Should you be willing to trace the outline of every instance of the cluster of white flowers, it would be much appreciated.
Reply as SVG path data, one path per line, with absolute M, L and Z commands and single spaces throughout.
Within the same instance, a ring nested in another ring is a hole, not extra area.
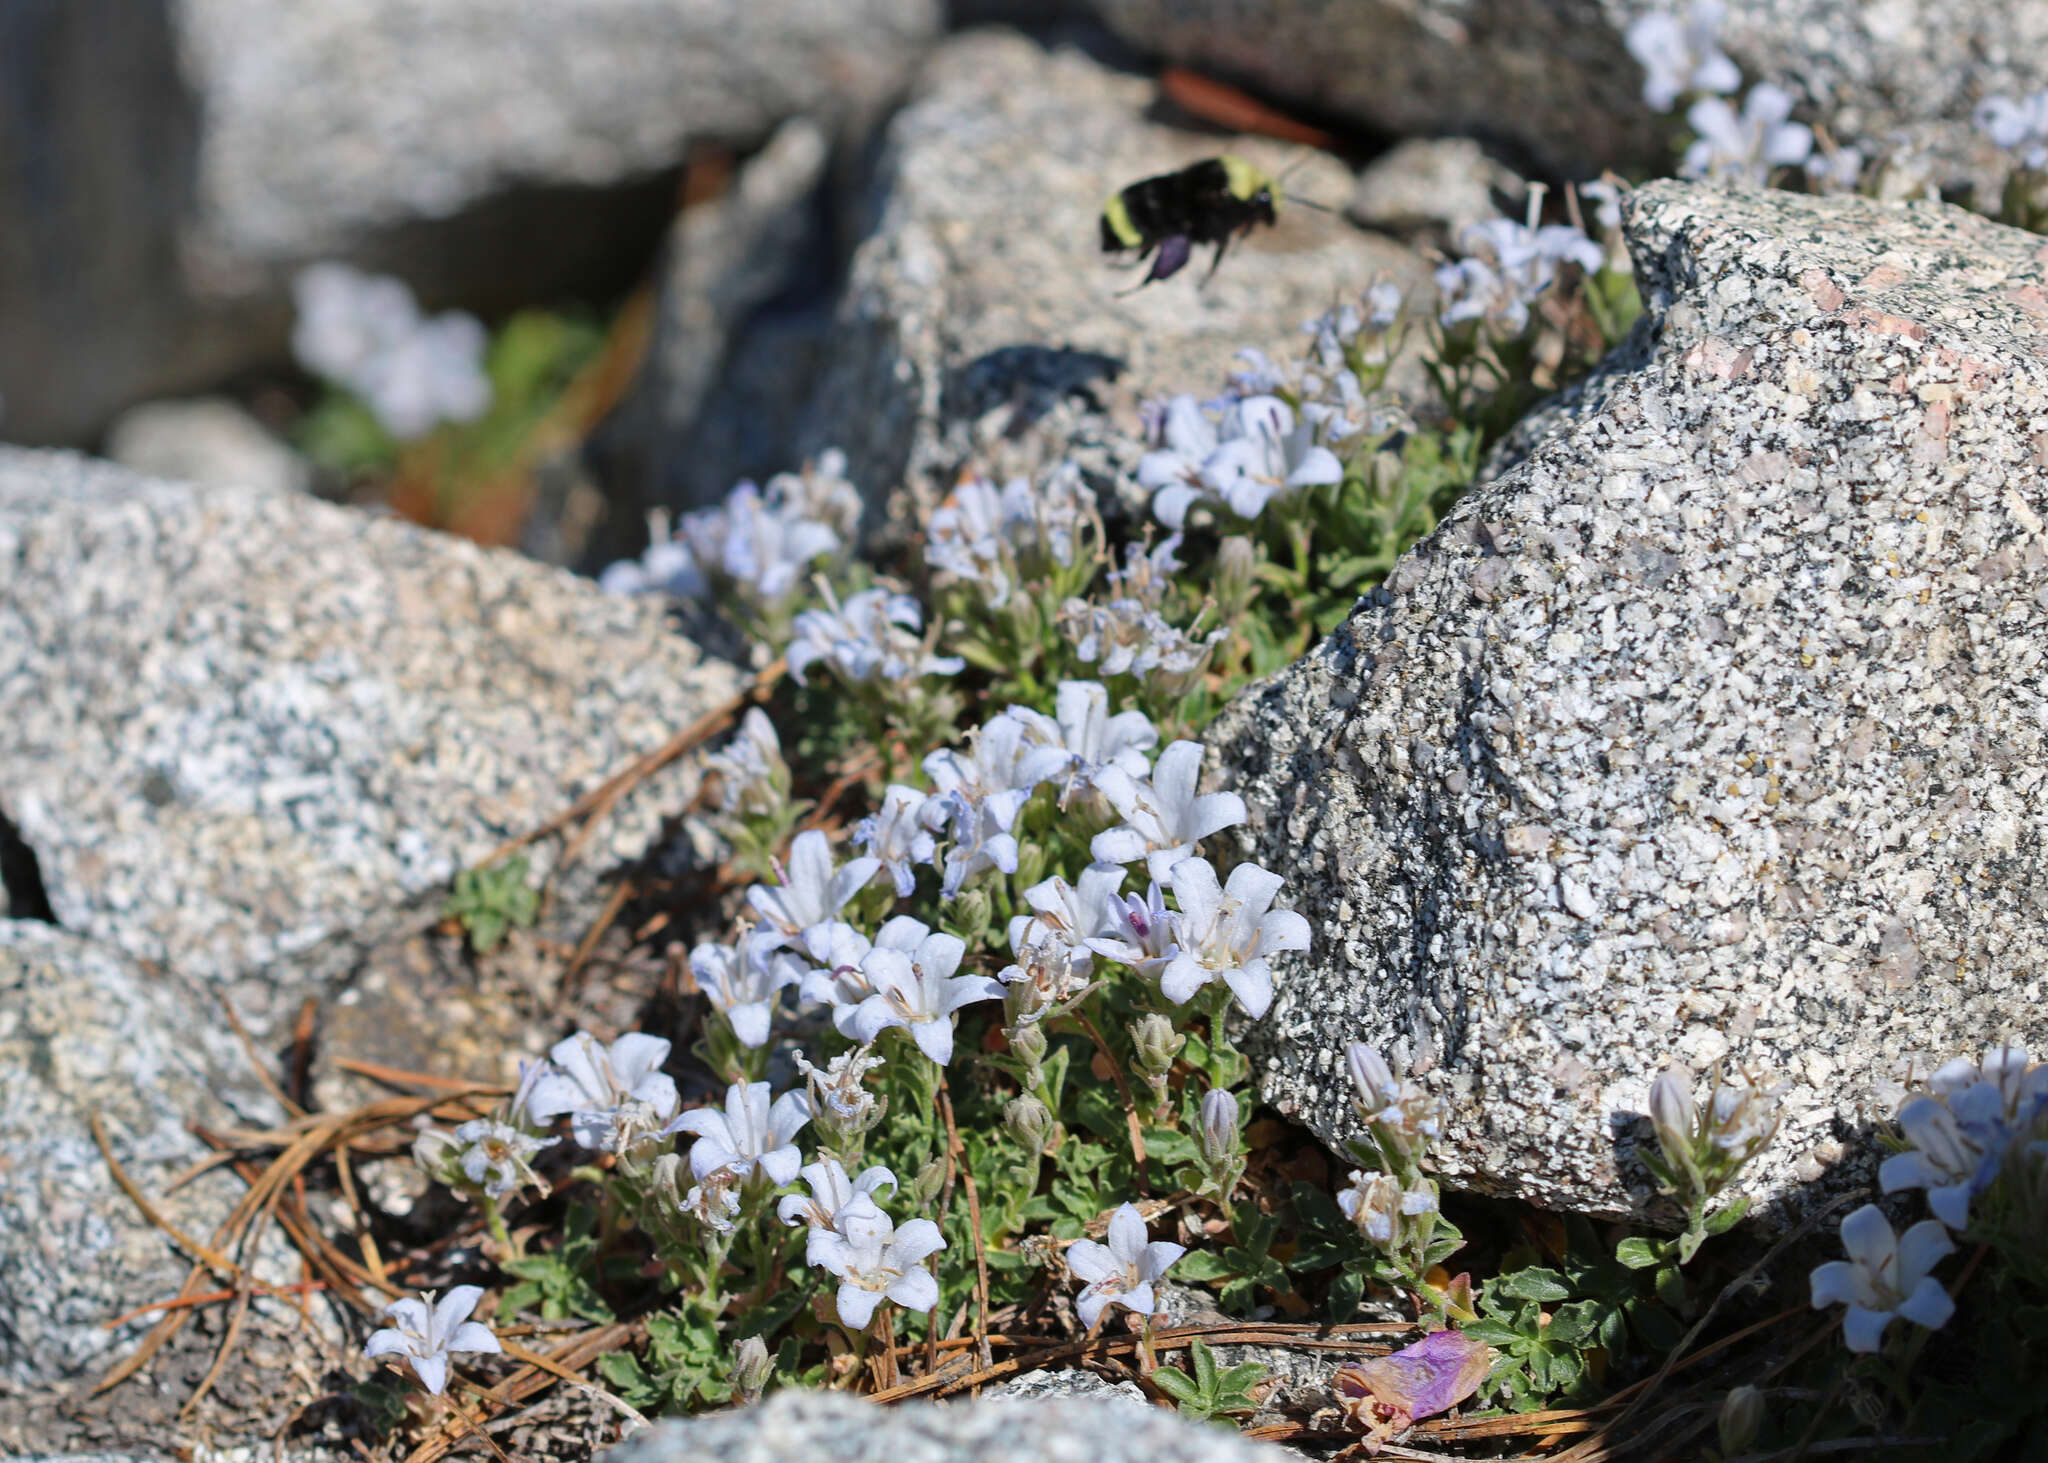
M 1974 111 L 1975 124 L 1997 147 L 2017 153 L 2025 167 L 2038 170 L 2048 168 L 2048 89 L 2016 100 L 2003 95 L 1987 98 Z
M 849 683 L 900 686 L 926 675 L 957 675 L 966 665 L 960 657 L 936 656 L 918 634 L 922 626 L 922 609 L 912 597 L 875 587 L 849 595 L 842 605 L 827 589 L 825 607 L 801 611 L 795 619 L 795 636 L 786 652 L 789 671 L 799 684 L 805 684 L 807 668 L 822 661 Z
M 1562 265 L 1575 264 L 1588 275 L 1598 271 L 1605 261 L 1605 250 L 1578 228 L 1568 224 L 1538 225 L 1539 194 L 1533 189 L 1527 224 L 1502 217 L 1467 226 L 1458 243 L 1466 257 L 1439 266 L 1434 274 L 1441 299 L 1439 319 L 1447 330 L 1469 320 L 1482 321 L 1497 334 L 1511 338 L 1528 328 L 1531 307 L 1557 283 Z
M 1309 351 L 1275 364 L 1262 350 L 1246 347 L 1236 354 L 1241 366 L 1228 374 L 1229 396 L 1216 407 L 1226 409 L 1232 399 L 1279 395 L 1290 401 L 1319 444 L 1336 444 L 1367 431 L 1392 431 L 1403 419 L 1403 408 L 1396 398 L 1374 396 L 1360 380 L 1357 366 L 1383 373 L 1399 343 L 1398 326 L 1405 304 L 1405 291 L 1389 280 L 1368 287 L 1359 303 L 1345 302 L 1303 323 L 1302 330 L 1313 339 Z M 1148 404 L 1148 436 L 1162 442 L 1171 403 Z
M 1821 1264 L 1810 1275 L 1813 1308 L 1845 1305 L 1844 1338 L 1853 1352 L 1877 1352 L 1892 1320 L 1903 1319 L 1930 1330 L 1942 1328 L 1955 1312 L 1954 1299 L 1930 1271 L 1956 1248 L 1950 1234 L 1969 1228 L 1971 1204 L 2015 1164 L 2048 1164 L 2048 1064 L 2033 1064 L 2024 1045 L 2009 1041 L 1988 1049 L 1980 1063 L 1958 1057 L 1936 1070 L 1925 1090 L 1905 1103 L 1897 1118 L 1909 1145 L 1880 1166 L 1880 1185 L 1885 1194 L 1924 1189 L 1932 1215 L 1898 1235 L 1877 1205 L 1866 1205 L 1845 1218 L 1840 1233 L 1848 1259 Z
M 1183 566 L 1176 556 L 1182 537 L 1176 533 L 1149 549 L 1137 544 L 1127 545 L 1125 567 L 1108 570 L 1109 596 L 1100 602 L 1070 597 L 1061 608 L 1060 628 L 1082 662 L 1096 666 L 1103 676 L 1131 675 L 1183 686 L 1201 670 L 1212 650 L 1229 633 L 1221 626 L 1198 638 L 1167 620 L 1160 609 L 1175 572 Z
M 1096 514 L 1096 497 L 1071 463 L 1061 463 L 1037 489 L 1025 478 L 1014 478 L 1000 488 L 982 477 L 965 477 L 932 514 L 926 528 L 925 558 L 932 568 L 979 587 L 989 609 L 1006 607 L 1015 584 L 1043 566 L 1072 567 L 1079 549 L 1084 524 Z
M 1159 446 L 1142 457 L 1137 474 L 1140 485 L 1153 493 L 1152 510 L 1160 522 L 1177 532 L 1186 526 L 1189 511 L 1199 506 L 1247 521 L 1258 518 L 1269 504 L 1313 488 L 1342 482 L 1343 464 L 1331 450 L 1317 441 L 1316 422 L 1296 412 L 1277 396 L 1257 395 L 1230 400 L 1217 421 L 1189 394 L 1170 399 L 1159 432 Z
M 693 599 L 713 588 L 725 588 L 758 613 L 785 610 L 804 590 L 816 565 L 842 557 L 852 544 L 863 509 L 859 492 L 845 475 L 845 454 L 830 449 L 800 472 L 776 474 L 763 489 L 748 480 L 735 484 L 722 504 L 684 514 L 671 532 L 661 514 L 650 515 L 650 545 L 639 559 L 612 563 L 600 578 L 600 587 L 617 594 L 660 593 Z
M 1768 81 L 1750 88 L 1739 111 L 1723 97 L 1704 97 L 1688 108 L 1688 122 L 1697 136 L 1680 161 L 1681 176 L 1716 182 L 1765 187 L 1774 167 L 1805 166 L 1815 147 L 1812 128 L 1789 120 L 1795 102 L 1790 92 Z
M 462 311 L 425 317 L 408 285 L 393 277 L 369 275 L 341 263 L 321 263 L 300 271 L 292 285 L 297 313 L 292 340 L 295 355 L 306 369 L 357 394 L 392 436 L 402 441 L 422 437 L 443 421 L 470 421 L 482 416 L 490 405 L 493 391 L 481 364 L 488 336 L 480 322 Z
M 1722 0 L 1693 0 L 1685 19 L 1666 11 L 1652 11 L 1637 18 L 1626 30 L 1623 43 L 1644 70 L 1643 99 L 1652 109 L 1668 113 L 1684 94 L 1730 94 L 1739 88 L 1742 75 L 1733 61 L 1720 49 L 1718 34 L 1726 10 Z
M 1880 1169 L 1880 1186 L 1886 1194 L 1912 1189 L 1925 1189 L 1930 1212 L 1948 1228 L 1961 1233 L 1968 1225 L 1971 1200 L 1990 1187 L 2015 1151 L 2048 1142 L 2048 1064 L 2031 1064 L 2027 1048 L 2012 1041 L 1987 1050 L 1980 1064 L 1960 1057 L 1939 1068 L 1928 1081 L 1928 1091 L 1906 1102 L 1897 1117 L 1910 1148 L 1887 1159 Z

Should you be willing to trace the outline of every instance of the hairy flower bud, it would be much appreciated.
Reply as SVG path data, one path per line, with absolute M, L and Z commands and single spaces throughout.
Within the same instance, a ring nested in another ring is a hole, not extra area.
M 1218 554 L 1215 592 L 1218 603 L 1226 617 L 1234 618 L 1250 603 L 1256 592 L 1257 551 L 1251 539 L 1242 535 L 1232 535 L 1222 539 Z
M 773 1362 L 764 1341 L 758 1336 L 750 1336 L 739 1342 L 734 1350 L 734 1358 L 729 1377 L 733 1390 L 733 1401 L 740 1405 L 749 1405 L 758 1401 L 773 1370 Z
M 1722 1456 L 1732 1457 L 1749 1451 L 1760 1429 L 1764 1413 L 1764 1395 L 1757 1387 L 1742 1384 L 1726 1395 L 1718 1416 L 1717 1427 Z
M 1169 1018 L 1156 1013 L 1148 1013 L 1131 1024 L 1129 1031 L 1139 1069 L 1149 1080 L 1157 1083 L 1163 1081 L 1186 1042 L 1186 1037 L 1176 1032 Z
M 1698 1124 L 1697 1113 L 1692 1094 L 1693 1074 L 1681 1065 L 1674 1064 L 1661 1072 L 1651 1085 L 1649 1099 L 1651 1121 L 1660 1145 L 1668 1159 L 1675 1165 L 1682 1164 L 1691 1152 Z
M 1045 1150 L 1053 1128 L 1053 1114 L 1039 1098 L 1027 1094 L 1012 1100 L 1004 1108 L 1004 1120 L 1009 1133 L 1037 1159 Z
M 1048 1041 L 1042 1029 L 1033 1022 L 1014 1030 L 1008 1039 L 1012 1053 L 1028 1070 L 1035 1071 L 1043 1061 L 1048 1051 Z
M 412 1157 L 417 1167 L 430 1179 L 450 1187 L 460 1186 L 463 1178 L 459 1161 L 464 1145 L 446 1131 L 429 1126 L 421 1129 L 412 1147 Z
M 986 943 L 993 918 L 993 905 L 985 889 L 975 888 L 960 894 L 953 903 L 948 924 L 949 929 L 965 941 L 970 951 Z
M 909 1186 L 909 1194 L 913 1211 L 920 1213 L 931 1208 L 945 1185 L 947 1166 L 944 1158 L 935 1158 L 920 1169 Z

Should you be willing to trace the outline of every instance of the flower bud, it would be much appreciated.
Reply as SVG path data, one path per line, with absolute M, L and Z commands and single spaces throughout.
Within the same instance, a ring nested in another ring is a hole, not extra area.
M 1361 1108 L 1373 1113 L 1394 1099 L 1399 1085 L 1386 1061 L 1378 1051 L 1360 1042 L 1354 1042 L 1347 1047 L 1346 1062 Z
M 1757 1387 L 1742 1384 L 1726 1395 L 1718 1416 L 1717 1427 L 1721 1452 L 1725 1456 L 1732 1457 L 1750 1451 L 1760 1429 L 1764 1411 L 1764 1395 Z
M 1004 1108 L 1004 1120 L 1009 1133 L 1036 1158 L 1044 1152 L 1053 1128 L 1053 1115 L 1043 1102 L 1028 1094 L 1012 1100 Z
M 1225 1089 L 1212 1089 L 1203 1099 L 1200 1109 L 1200 1125 L 1199 1144 L 1204 1163 L 1213 1169 L 1220 1168 L 1235 1158 L 1238 1147 L 1239 1106 L 1233 1095 Z
M 993 909 L 990 897 L 985 889 L 975 888 L 960 894 L 953 903 L 949 927 L 972 950 L 986 943 L 993 916 Z
M 773 1363 L 765 1343 L 760 1336 L 750 1336 L 739 1342 L 734 1351 L 734 1360 L 729 1374 L 734 1402 L 740 1405 L 749 1405 L 758 1401 L 773 1370 Z
M 1242 535 L 1232 535 L 1223 539 L 1219 547 L 1216 584 L 1216 598 L 1227 614 L 1241 613 L 1244 606 L 1249 604 L 1256 591 L 1257 552 L 1252 540 Z
M 421 1129 L 412 1147 L 412 1157 L 417 1167 L 430 1179 L 450 1187 L 459 1187 L 466 1181 L 459 1162 L 464 1145 L 448 1132 L 429 1126 Z
M 913 1212 L 922 1212 L 932 1207 L 944 1187 L 947 1169 L 944 1158 L 935 1158 L 921 1168 L 910 1184 L 909 1189 Z
M 1042 1029 L 1032 1022 L 1014 1030 L 1009 1037 L 1011 1052 L 1028 1070 L 1034 1071 L 1041 1065 L 1048 1051 L 1048 1041 Z
M 1650 1117 L 1659 1142 L 1667 1158 L 1675 1165 L 1682 1164 L 1691 1151 L 1697 1126 L 1697 1113 L 1692 1095 L 1693 1075 L 1683 1066 L 1674 1064 L 1663 1071 L 1652 1083 L 1649 1095 Z
M 1154 1084 L 1162 1083 L 1186 1043 L 1186 1038 L 1177 1032 L 1168 1018 L 1157 1013 L 1148 1013 L 1131 1024 L 1129 1031 L 1139 1069 Z

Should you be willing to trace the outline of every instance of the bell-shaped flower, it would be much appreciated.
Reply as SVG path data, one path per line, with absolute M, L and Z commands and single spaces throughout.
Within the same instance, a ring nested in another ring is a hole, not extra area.
M 946 831 L 949 841 L 941 866 L 941 896 L 953 899 L 970 880 L 989 869 L 1012 874 L 1018 867 L 1020 852 L 1016 838 L 1006 827 L 1005 808 L 1009 807 L 1008 822 L 1014 822 L 1014 808 L 1022 805 L 1023 796 L 997 795 L 976 798 L 959 791 L 936 795 L 926 803 L 922 815 L 933 828 Z
M 925 555 L 930 566 L 980 588 L 987 608 L 1000 610 L 1008 603 L 1016 571 L 1017 540 L 1032 538 L 1034 527 L 1030 485 L 1025 479 L 1015 479 L 1000 489 L 985 478 L 972 477 L 961 480 L 932 514 L 926 530 Z
M 1644 70 L 1643 101 L 1657 112 L 1669 112 L 1681 95 L 1692 93 L 1729 93 L 1740 87 L 1741 73 L 1733 61 L 1719 48 L 1718 33 L 1725 8 L 1721 0 L 1694 0 L 1684 18 L 1668 10 L 1656 9 L 1639 16 L 1624 32 L 1624 46 Z
M 1867 1353 L 1879 1351 L 1885 1330 L 1896 1316 L 1933 1331 L 1945 1325 L 1954 1312 L 1954 1302 L 1930 1270 L 1955 1249 L 1946 1229 L 1936 1220 L 1920 1221 L 1897 1237 L 1882 1211 L 1876 1205 L 1865 1205 L 1844 1219 L 1840 1232 L 1849 1259 L 1821 1264 L 1811 1274 L 1811 1303 L 1816 1310 L 1840 1303 L 1847 1306 L 1844 1323 L 1845 1341 L 1852 1351 Z
M 1142 456 L 1136 473 L 1140 486 L 1154 493 L 1152 509 L 1159 522 L 1177 531 L 1184 527 L 1187 510 L 1207 495 L 1201 477 L 1203 467 L 1216 452 L 1219 442 L 1218 429 L 1191 394 L 1173 397 L 1167 404 L 1159 427 L 1160 447 Z
M 1314 442 L 1312 423 L 1297 423 L 1292 409 L 1274 396 L 1256 396 L 1234 403 L 1225 422 L 1224 440 L 1202 469 L 1201 479 L 1211 494 L 1240 519 L 1256 519 L 1270 502 L 1310 487 L 1335 485 L 1343 480 L 1343 465 L 1331 450 Z
M 1125 931 L 1120 893 L 1125 876 L 1123 865 L 1096 862 L 1083 870 L 1077 886 L 1056 875 L 1023 891 L 1032 914 L 1012 917 L 1007 931 L 1012 953 L 1021 955 L 1025 948 L 1052 939 L 1067 948 L 1072 973 L 1085 979 L 1092 967 L 1091 939 L 1120 937 Z
M 831 927 L 842 909 L 873 878 L 881 866 L 879 859 L 857 856 L 835 871 L 827 834 L 814 828 L 798 835 L 791 844 L 783 881 L 777 886 L 756 885 L 747 890 L 747 899 L 763 920 L 750 939 L 769 951 L 782 945 L 823 960 Z
M 1152 882 L 1144 895 L 1128 894 L 1104 906 L 1109 917 L 1107 933 L 1084 940 L 1088 949 L 1097 955 L 1125 965 L 1149 978 L 1155 978 L 1179 952 L 1174 940 L 1174 915 L 1167 906 L 1160 883 Z
M 801 1174 L 811 1192 L 807 1195 L 785 1195 L 778 1203 L 778 1217 L 785 1226 L 810 1225 L 813 1240 L 822 1231 L 831 1230 L 837 1216 L 858 1197 L 869 1196 L 885 1187 L 892 1192 L 897 1188 L 897 1179 L 887 1167 L 876 1165 L 864 1169 L 857 1177 L 849 1179 L 844 1167 L 835 1159 L 827 1157 L 803 1167 Z M 814 1255 L 807 1254 L 807 1264 L 818 1264 Z
M 886 1297 L 908 1310 L 928 1313 L 939 1298 L 937 1281 L 923 1263 L 929 1255 L 947 1246 L 936 1224 L 920 1217 L 897 1228 L 867 1194 L 859 1194 L 835 1213 L 830 1230 L 814 1230 L 807 1245 L 807 1263 L 839 1278 L 836 1303 L 841 1324 L 854 1331 L 867 1327 L 880 1300 Z
M 1220 978 L 1254 1019 L 1263 1016 L 1273 997 L 1269 956 L 1280 951 L 1305 951 L 1309 944 L 1309 924 L 1299 913 L 1269 907 L 1285 881 L 1255 864 L 1239 865 L 1220 886 L 1213 867 L 1204 859 L 1184 859 L 1174 865 L 1171 884 L 1179 907 L 1174 923 L 1177 952 L 1160 974 L 1160 991 L 1176 1004 L 1185 1003 L 1202 985 Z
M 2017 99 L 2003 95 L 1993 96 L 1979 103 L 1973 114 L 1973 122 L 1998 147 L 2016 152 L 2026 167 L 2038 170 L 2048 166 L 2048 89 Z
M 953 675 L 965 668 L 963 658 L 929 655 L 916 633 L 922 625 L 922 611 L 915 599 L 876 588 L 850 595 L 843 605 L 828 602 L 827 608 L 806 610 L 795 617 L 795 637 L 785 652 L 790 675 L 802 686 L 807 668 L 822 659 L 849 683 L 903 683 L 925 675 Z
M 721 752 L 706 759 L 706 771 L 718 774 L 720 810 L 728 814 L 767 815 L 780 811 L 788 797 L 791 778 L 774 725 L 759 707 L 750 707 L 742 719 L 739 731 Z
M 1679 168 L 1682 176 L 1761 187 L 1767 185 L 1773 167 L 1804 165 L 1813 148 L 1813 132 L 1807 125 L 1788 121 L 1795 102 L 1789 91 L 1765 81 L 1751 88 L 1739 112 L 1721 96 L 1704 97 L 1688 108 L 1687 119 L 1698 138 L 1685 151 Z
M 1929 1210 L 1947 1227 L 1959 1232 L 1967 1228 L 1969 1206 L 1985 1153 L 1964 1132 L 1947 1103 L 1935 1096 L 1922 1096 L 1907 1103 L 1899 1112 L 1898 1121 L 1912 1147 L 1887 1158 L 1879 1168 L 1880 1189 L 1887 1194 L 1913 1188 L 1926 1189 Z
M 667 1132 L 690 1132 L 698 1137 L 690 1152 L 691 1172 L 700 1180 L 722 1169 L 740 1177 L 751 1176 L 757 1168 L 777 1186 L 793 1182 L 802 1162 L 793 1138 L 811 1118 L 810 1102 L 804 1092 L 793 1090 L 771 1100 L 769 1083 L 731 1084 L 723 1111 L 710 1106 L 681 1112 L 668 1126 Z
M 556 1141 L 553 1137 L 536 1135 L 498 1118 L 480 1118 L 458 1125 L 452 1136 L 460 1151 L 459 1162 L 464 1176 L 490 1199 L 498 1200 L 528 1184 L 545 1190 L 546 1186 L 531 1167 L 533 1156 Z
M 535 1122 L 545 1123 L 564 1113 L 570 1114 L 572 1136 L 586 1149 L 619 1152 L 657 1134 L 674 1114 L 680 1100 L 674 1081 L 659 1070 L 671 1052 L 669 1041 L 641 1033 L 625 1033 L 608 1047 L 581 1030 L 550 1048 L 551 1067 L 535 1079 L 523 1107 Z
M 740 1043 L 753 1049 L 764 1045 L 769 1038 L 772 1011 L 780 991 L 801 981 L 805 966 L 794 954 L 746 941 L 737 947 L 713 943 L 699 944 L 688 955 L 692 975 L 711 1004 L 725 1015 Z
M 1198 793 L 1204 748 L 1201 743 L 1180 739 L 1161 753 L 1149 779 L 1139 780 L 1115 765 L 1103 768 L 1095 784 L 1125 822 L 1095 836 L 1090 849 L 1095 860 L 1121 864 L 1145 858 L 1154 879 L 1166 881 L 1174 864 L 1193 853 L 1199 840 L 1247 820 L 1244 800 L 1236 792 Z
M 481 1287 L 466 1285 L 453 1288 L 437 1300 L 432 1292 L 424 1292 L 421 1298 L 400 1298 L 385 1308 L 385 1315 L 393 1324 L 370 1334 L 364 1349 L 364 1356 L 398 1355 L 406 1361 L 429 1392 L 439 1396 L 446 1386 L 450 1354 L 495 1354 L 503 1350 L 489 1326 L 468 1319 L 484 1293 Z
M 1184 1246 L 1170 1242 L 1149 1242 L 1145 1222 L 1134 1206 L 1126 1202 L 1115 1211 L 1109 1223 L 1107 1245 L 1084 1239 L 1073 1241 L 1065 1256 L 1071 1274 L 1086 1283 L 1076 1298 L 1076 1310 L 1084 1326 L 1092 1329 L 1105 1308 L 1114 1303 L 1139 1315 L 1150 1316 L 1157 1308 L 1154 1284 L 1186 1251 Z
M 1056 715 L 1051 718 L 1025 708 L 1011 708 L 1011 714 L 1023 718 L 1039 746 L 1029 769 L 1035 780 L 1053 781 L 1059 791 L 1059 803 L 1064 808 L 1077 795 L 1090 791 L 1103 768 L 1114 765 L 1133 778 L 1144 778 L 1150 767 L 1148 752 L 1157 744 L 1158 733 L 1144 712 L 1132 709 L 1111 716 L 1108 691 L 1100 682 L 1071 680 L 1060 682 L 1056 695 Z
M 751 483 L 742 482 L 726 498 L 716 564 L 746 599 L 762 605 L 777 605 L 791 596 L 801 585 L 818 558 L 839 553 L 843 544 L 831 528 L 768 501 Z
M 872 1043 L 885 1028 L 903 1027 L 926 1056 L 942 1067 L 950 1061 L 953 1047 L 954 1012 L 966 1004 L 1002 998 L 1002 986 L 990 977 L 954 975 L 967 949 L 963 940 L 946 932 L 929 933 L 910 951 L 877 945 L 861 962 L 861 972 L 874 993 L 859 1003 L 852 1020 L 852 1035 L 864 1044 Z
M 936 841 L 921 817 L 929 796 L 916 788 L 894 783 L 887 788 L 880 809 L 854 826 L 853 840 L 890 875 L 899 898 L 908 898 L 916 886 L 915 864 L 936 862 Z

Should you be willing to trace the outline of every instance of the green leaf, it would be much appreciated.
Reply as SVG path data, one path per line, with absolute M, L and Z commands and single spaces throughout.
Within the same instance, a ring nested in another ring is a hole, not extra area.
M 1151 1380 L 1178 1403 L 1187 1406 L 1199 1404 L 1202 1393 L 1196 1383 L 1181 1371 L 1170 1367 L 1160 1367 L 1153 1372 Z
M 1482 1318 L 1465 1324 L 1459 1328 L 1462 1333 L 1498 1348 L 1504 1348 L 1523 1338 L 1518 1330 L 1504 1321 Z
M 1218 1280 L 1236 1273 L 1235 1269 L 1215 1252 L 1196 1250 L 1184 1255 L 1175 1265 L 1173 1274 L 1175 1278 L 1183 1281 L 1206 1282 Z
M 1205 1394 L 1213 1396 L 1217 1383 L 1217 1370 L 1213 1351 L 1199 1338 L 1192 1342 L 1190 1349 L 1197 1383 Z
M 1706 1235 L 1718 1235 L 1724 1233 L 1740 1222 L 1750 1209 L 1752 1201 L 1749 1196 L 1739 1196 L 1705 1219 L 1704 1228 Z
M 1563 1276 L 1556 1271 L 1545 1267 L 1530 1267 L 1498 1276 L 1489 1288 L 1494 1293 L 1522 1299 L 1548 1303 L 1566 1300 L 1573 1294 Z
M 1668 1243 L 1640 1237 L 1631 1236 L 1620 1241 L 1615 1250 L 1615 1258 L 1623 1265 L 1633 1269 L 1647 1269 L 1663 1263 L 1669 1251 Z

